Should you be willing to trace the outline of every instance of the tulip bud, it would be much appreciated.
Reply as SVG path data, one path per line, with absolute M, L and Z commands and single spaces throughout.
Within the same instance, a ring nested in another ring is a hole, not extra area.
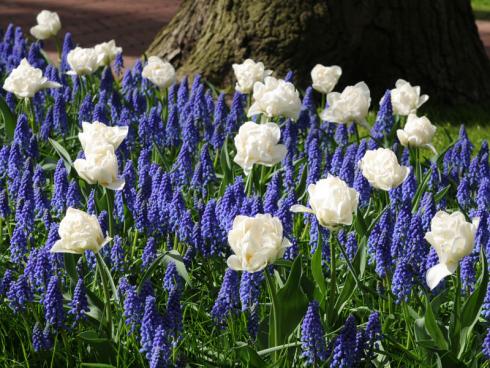
M 263 82 L 264 78 L 272 74 L 272 70 L 266 70 L 262 62 L 255 62 L 251 59 L 247 59 L 241 64 L 234 64 L 232 65 L 237 81 L 235 88 L 238 91 L 242 93 L 248 93 L 252 92 L 254 84 L 257 82 Z
M 15 94 L 19 98 L 29 98 L 34 96 L 34 94 L 43 89 L 50 88 L 60 88 L 61 84 L 50 81 L 42 75 L 42 70 L 31 66 L 25 57 L 16 68 L 14 68 L 4 82 L 3 88 L 7 91 Z
M 361 170 L 363 175 L 373 187 L 383 190 L 388 191 L 397 187 L 407 178 L 410 172 L 410 168 L 408 167 L 399 165 L 396 155 L 392 150 L 384 148 L 379 148 L 375 150 L 368 150 L 359 162 L 359 167 Z
M 431 221 L 431 231 L 426 233 L 425 238 L 435 250 L 439 259 L 439 263 L 428 270 L 426 274 L 426 282 L 430 289 L 434 289 L 443 278 L 455 272 L 460 260 L 471 253 L 474 247 L 474 239 L 479 223 L 479 218 L 474 218 L 472 223 L 466 221 L 465 216 L 459 211 L 449 214 L 443 211 L 438 211 Z
M 246 122 L 240 127 L 239 131 L 234 140 L 237 152 L 234 160 L 238 165 L 242 167 L 246 175 L 250 174 L 254 164 L 259 164 L 267 166 L 272 166 L 281 161 L 285 156 L 287 152 L 286 147 L 282 144 L 278 144 L 281 134 L 279 126 L 273 123 L 259 124 L 252 122 Z
M 328 175 L 328 177 L 308 186 L 309 203 L 311 208 L 300 205 L 295 205 L 291 207 L 291 212 L 305 212 L 314 214 L 321 226 L 331 229 L 334 229 L 342 225 L 351 225 L 353 220 L 353 214 L 356 213 L 359 201 L 359 194 L 355 189 L 351 188 L 341 179 L 332 175 Z
M 297 120 L 301 110 L 301 101 L 298 92 L 292 83 L 271 77 L 266 77 L 264 82 L 255 82 L 253 89 L 253 97 L 254 101 L 248 112 L 249 117 L 259 114 L 263 114 L 269 118 L 282 116 Z
M 326 94 L 330 93 L 334 88 L 338 81 L 342 73 L 342 69 L 338 66 L 332 66 L 328 67 L 318 64 L 311 70 L 312 86 L 315 90 L 321 93 Z
M 31 28 L 30 32 L 36 39 L 40 40 L 44 40 L 56 35 L 61 28 L 61 24 L 60 19 L 57 13 L 46 10 L 42 10 L 36 17 L 37 25 Z
M 277 259 L 282 257 L 287 247 L 291 246 L 289 240 L 283 237 L 283 228 L 279 219 L 268 214 L 258 214 L 254 217 L 240 216 L 235 217 L 232 228 L 228 234 L 228 242 L 234 254 L 229 257 L 227 261 L 228 267 L 234 270 L 239 271 L 256 272 L 260 271 Z
M 147 65 L 143 68 L 142 75 L 143 77 L 148 79 L 154 84 L 158 87 L 163 89 L 167 88 L 175 82 L 176 78 L 176 73 L 174 67 L 169 63 L 160 59 L 159 57 L 154 56 L 150 56 Z
M 65 253 L 82 254 L 87 250 L 91 250 L 96 253 L 106 244 L 112 239 L 109 237 L 104 237 L 99 223 L 96 216 L 88 214 L 80 210 L 72 208 L 68 208 L 65 216 L 60 223 L 58 232 L 60 239 L 56 241 L 50 251 L 56 253 Z

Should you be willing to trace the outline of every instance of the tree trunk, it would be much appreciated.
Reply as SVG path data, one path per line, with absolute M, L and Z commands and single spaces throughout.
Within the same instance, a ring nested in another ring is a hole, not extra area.
M 184 0 L 179 11 L 171 22 L 158 34 L 148 50 L 148 54 L 164 57 L 178 67 L 180 74 L 201 73 L 214 84 L 225 85 L 232 81 L 232 64 L 248 58 L 261 61 L 281 77 L 290 69 L 296 73 L 295 82 L 304 88 L 310 81 L 310 70 L 316 64 L 339 65 L 344 69 L 339 88 L 363 80 L 369 85 L 375 98 L 394 85 L 395 79 L 402 78 L 421 86 L 424 93 L 441 102 L 460 103 L 490 101 L 490 64 L 478 35 L 469 0 L 293 0 Z

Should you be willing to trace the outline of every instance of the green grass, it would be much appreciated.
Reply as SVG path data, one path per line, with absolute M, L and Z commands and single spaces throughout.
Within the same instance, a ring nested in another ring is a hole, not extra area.
M 446 147 L 457 139 L 461 125 L 464 124 L 469 137 L 474 146 L 479 148 L 483 140 L 490 140 L 490 110 L 475 106 L 462 108 L 448 108 L 438 107 L 433 109 L 427 110 L 422 109 L 419 114 L 424 114 L 428 116 L 433 124 L 438 127 L 434 140 L 434 144 L 438 151 Z
M 418 116 L 426 115 L 436 127 L 437 125 L 437 130 L 433 139 L 433 143 L 437 151 L 441 152 L 457 140 L 461 125 L 464 125 L 470 140 L 478 150 L 484 140 L 490 141 L 490 110 L 476 105 L 475 106 L 459 107 L 458 108 L 441 106 L 423 107 L 416 112 Z M 373 126 L 377 112 L 371 112 L 368 117 L 369 124 Z M 361 130 L 363 134 L 367 134 L 366 130 Z
M 475 15 L 475 18 L 480 19 L 490 19 L 490 0 L 471 0 L 471 4 Z
M 451 123 L 447 122 L 436 123 L 438 129 L 436 132 L 434 139 L 434 145 L 439 152 L 446 147 L 452 142 L 457 139 L 460 127 Z M 490 127 L 479 124 L 473 125 L 465 125 L 466 130 L 468 134 L 469 138 L 476 148 L 480 147 L 483 140 L 490 141 Z
M 490 0 L 471 0 L 471 4 L 473 8 L 473 9 L 480 10 L 485 10 L 490 11 Z

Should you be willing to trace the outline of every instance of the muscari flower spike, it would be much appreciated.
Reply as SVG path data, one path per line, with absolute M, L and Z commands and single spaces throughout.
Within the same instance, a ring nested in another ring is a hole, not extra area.
M 326 360 L 327 356 L 326 344 L 324 336 L 324 331 L 319 312 L 319 305 L 317 301 L 312 301 L 309 305 L 301 326 L 302 357 L 304 357 L 309 365 L 316 366 L 320 364 Z
M 90 311 L 86 294 L 86 291 L 84 283 L 83 278 L 79 278 L 73 293 L 73 297 L 69 304 L 70 309 L 67 313 L 74 316 L 73 328 L 81 320 L 86 318 L 85 313 Z
M 227 267 L 223 280 L 218 296 L 211 311 L 211 315 L 216 322 L 220 325 L 223 325 L 229 316 L 239 310 L 240 297 L 239 296 L 239 280 L 237 272 Z

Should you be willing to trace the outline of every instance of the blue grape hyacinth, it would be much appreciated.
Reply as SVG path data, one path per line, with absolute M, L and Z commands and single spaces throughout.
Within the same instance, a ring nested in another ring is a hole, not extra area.
M 325 361 L 327 357 L 326 342 L 324 336 L 324 332 L 319 313 L 319 305 L 317 301 L 313 301 L 309 305 L 301 327 L 302 355 L 306 360 L 309 365 L 316 366 Z

